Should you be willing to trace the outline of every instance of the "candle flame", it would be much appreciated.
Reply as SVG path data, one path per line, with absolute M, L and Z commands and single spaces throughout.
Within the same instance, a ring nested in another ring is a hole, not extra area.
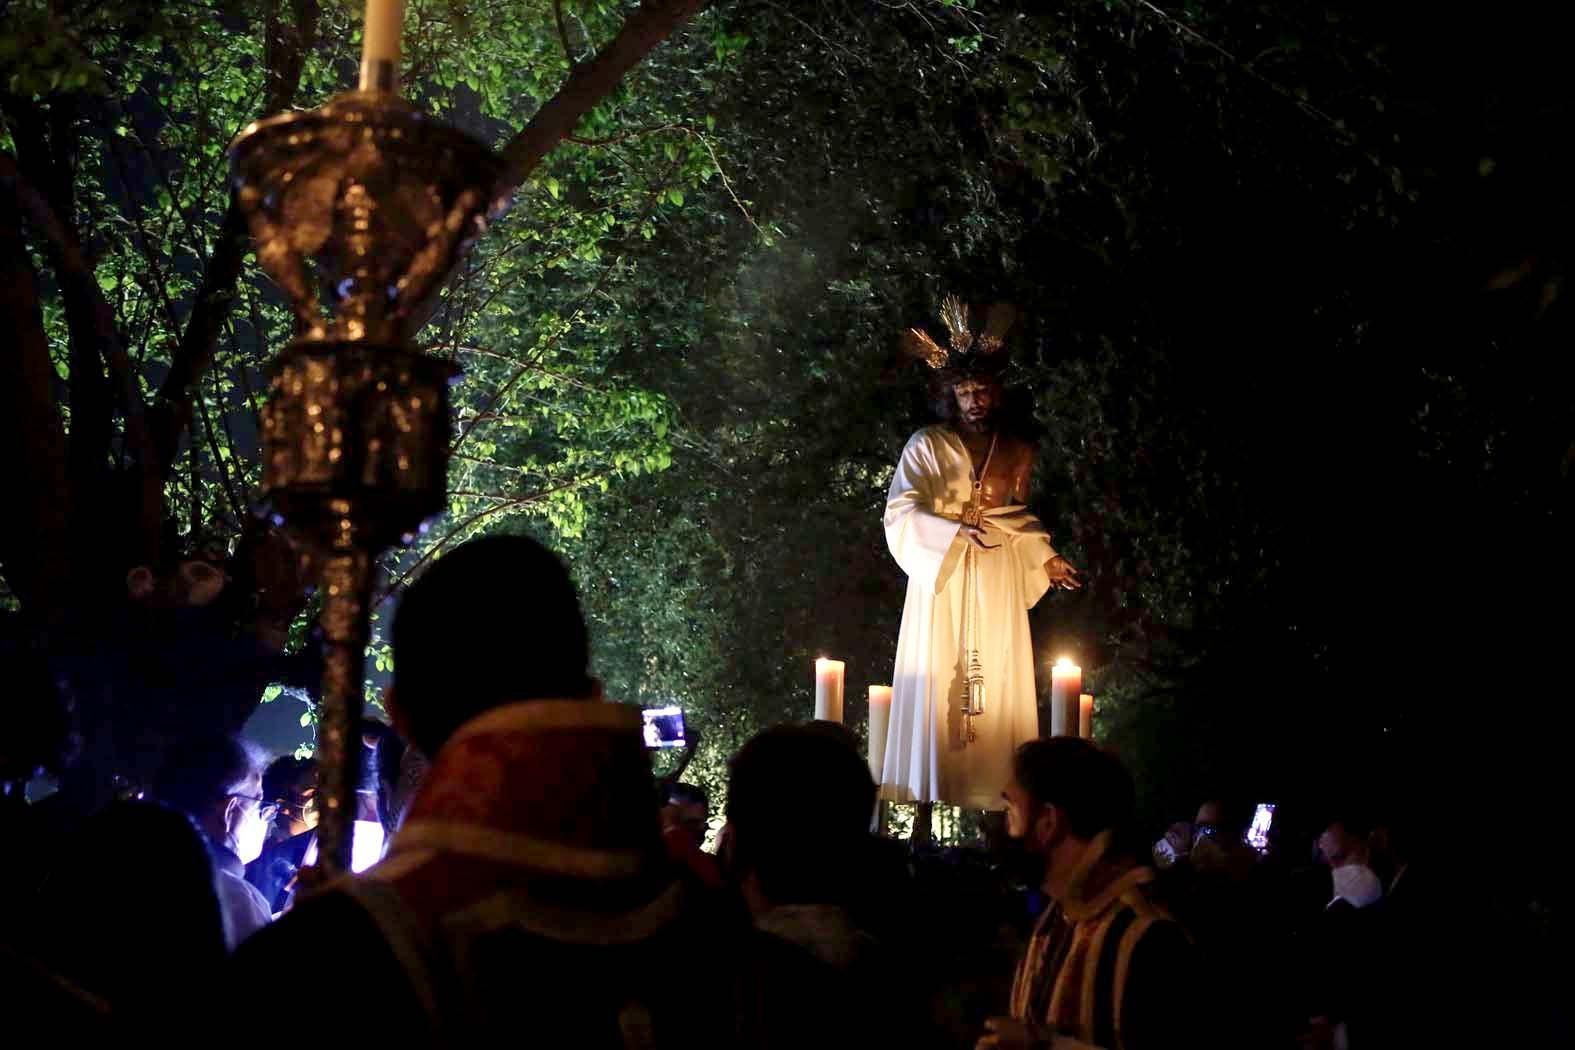
M 1057 659 L 1055 666 L 1061 668 L 1071 668 L 1075 667 L 1070 657 L 1062 656 Z

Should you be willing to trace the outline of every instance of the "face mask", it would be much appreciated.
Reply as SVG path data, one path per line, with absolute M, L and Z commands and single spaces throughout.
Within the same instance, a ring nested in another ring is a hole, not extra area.
M 1337 867 L 1332 871 L 1334 894 L 1334 900 L 1344 899 L 1358 909 L 1366 907 L 1376 902 L 1382 895 L 1382 887 L 1375 873 L 1365 865 L 1354 864 Z
M 262 851 L 266 836 L 268 825 L 260 816 L 255 808 L 248 807 L 244 813 L 235 834 L 235 851 L 243 864 L 248 864 L 259 856 Z

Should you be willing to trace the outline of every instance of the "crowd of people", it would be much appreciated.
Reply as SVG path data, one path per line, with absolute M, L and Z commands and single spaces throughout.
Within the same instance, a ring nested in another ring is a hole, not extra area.
M 30 769 L 5 769 L 5 841 L 35 847 L 7 857 L 2 975 L 11 1023 L 29 1031 L 250 1044 L 302 1037 L 376 1046 L 522 1040 L 529 1045 L 590 1047 L 965 1046 L 1024 1048 L 1199 1046 L 1367 1047 L 1419 1045 L 1438 1007 L 1405 990 L 1438 961 L 1443 906 L 1402 822 L 1332 815 L 1303 847 L 1279 827 L 1266 842 L 1248 842 L 1249 809 L 1215 798 L 1149 845 L 1133 833 L 1134 781 L 1115 755 L 1087 740 L 1054 736 L 1020 746 L 1002 792 L 1007 820 L 979 848 L 918 850 L 871 832 L 877 791 L 855 736 L 836 723 L 787 724 L 757 734 L 730 761 L 724 821 L 713 853 L 703 848 L 712 814 L 704 791 L 654 779 L 637 710 L 604 701 L 589 664 L 586 630 L 567 571 L 551 553 L 525 537 L 473 541 L 439 560 L 407 590 L 392 627 L 396 674 L 386 700 L 393 727 L 368 722 L 357 820 L 387 832 L 381 859 L 361 874 L 318 886 L 302 874 L 316 858 L 316 767 L 310 759 L 263 757 L 238 738 L 184 740 L 168 754 L 152 799 L 119 801 L 54 839 L 34 830 L 42 816 L 16 790 Z M 470 614 L 480 593 L 526 595 L 520 617 Z

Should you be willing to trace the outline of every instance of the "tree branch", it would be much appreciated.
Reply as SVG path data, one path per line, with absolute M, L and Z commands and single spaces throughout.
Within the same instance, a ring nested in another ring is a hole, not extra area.
M 222 402 L 217 406 L 220 425 L 225 437 L 226 446 L 231 450 L 233 460 L 239 463 L 244 463 L 246 458 L 239 453 L 240 447 L 230 422 L 231 413 Z M 246 467 L 242 466 L 238 469 L 240 491 L 245 495 L 249 490 L 249 483 L 246 477 Z M 245 370 L 244 366 L 237 370 L 242 380 L 242 387 L 246 388 L 245 377 Z M 229 326 L 233 339 L 235 327 L 232 319 Z
M 190 424 L 194 385 L 213 360 L 216 344 L 225 319 L 234 301 L 243 260 L 250 243 L 246 221 L 232 192 L 215 246 L 211 252 L 168 373 L 159 390 L 155 434 L 162 474 L 166 475 L 172 465 L 181 432 Z M 320 8 L 317 0 L 292 0 L 294 26 L 282 24 L 277 17 L 277 6 L 267 20 L 265 53 L 268 71 L 263 116 L 288 108 L 297 91 L 305 59 L 315 39 Z
M 17 148 L 15 166 L 19 175 L 18 194 L 31 198 L 24 206 L 43 239 L 56 275 L 67 331 L 70 382 L 68 396 L 70 426 L 67 436 L 67 479 L 76 511 L 70 524 L 76 531 L 75 544 L 88 543 L 89 537 L 80 531 L 102 516 L 93 503 L 104 494 L 112 435 L 112 405 L 100 344 L 104 337 L 105 321 L 97 315 L 100 307 L 108 308 L 74 228 L 74 161 L 77 140 L 69 99 L 46 110 L 33 106 L 9 125 Z M 112 314 L 106 324 L 111 337 L 115 336 Z
M 256 298 L 256 290 L 249 286 L 246 289 L 246 297 L 249 314 L 249 324 L 253 334 L 253 338 L 260 352 L 266 345 L 266 330 Z M 261 429 L 261 418 L 260 405 L 244 360 L 238 370 L 238 375 L 246 396 L 251 413 L 253 428 L 260 433 Z
M 601 470 L 528 495 L 509 499 L 477 512 L 456 525 L 440 540 L 431 547 L 407 570 L 389 584 L 376 599 L 374 606 L 379 605 L 413 579 L 427 562 L 436 557 L 439 552 L 470 529 L 498 513 L 536 502 L 560 492 L 572 489 L 607 475 L 611 470 Z
M 0 485 L 10 502 L 7 513 L 0 515 L 0 561 L 9 590 L 20 599 L 24 612 L 43 624 L 60 624 L 71 603 L 66 588 L 50 585 L 69 573 L 67 530 L 70 509 L 66 479 L 66 449 L 63 425 L 51 391 L 54 370 L 40 310 L 36 277 L 21 234 L 16 178 L 9 158 L 0 154 L 0 163 L 10 167 L 11 176 L 0 170 L 0 321 L 8 336 L 0 341 L 0 368 L 7 378 L 0 386 Z
M 190 496 L 190 513 L 189 534 L 191 543 L 197 543 L 202 533 L 201 500 L 201 481 L 199 471 L 198 442 L 194 438 L 188 445 L 189 484 Z
M 228 501 L 238 529 L 244 525 L 246 514 L 243 502 L 234 488 L 228 467 L 221 453 L 212 422 L 207 400 L 198 387 L 194 392 L 195 401 L 201 415 L 206 438 L 214 464 L 220 478 L 223 492 Z
M 615 89 L 627 72 L 705 4 L 705 0 L 647 0 L 627 20 L 616 36 L 591 61 L 575 67 L 559 91 L 540 108 L 528 124 L 505 145 L 502 151 L 503 169 L 498 185 L 500 194 L 512 195 L 555 146 L 571 133 L 588 111 Z
M 554 15 L 557 29 L 566 60 L 571 71 L 575 69 L 578 64 L 569 40 L 563 11 L 562 0 L 553 0 Z
M 532 371 L 549 376 L 568 385 L 589 391 L 596 391 L 601 388 L 569 375 L 552 370 L 533 362 L 526 362 L 524 366 Z M 504 354 L 481 347 L 465 346 L 454 347 L 455 353 L 485 357 L 512 364 L 520 364 L 520 360 L 517 356 Z
M 8 186 L 36 232 L 47 241 L 64 291 L 68 285 L 85 303 L 81 309 L 91 324 L 92 334 L 119 389 L 127 442 L 136 454 L 142 470 L 141 501 L 137 521 L 141 555 L 150 559 L 158 550 L 162 512 L 161 478 L 154 469 L 151 441 L 146 424 L 141 393 L 128 356 L 116 330 L 112 312 L 74 233 L 64 227 L 46 200 L 23 178 L 11 156 L 0 153 L 0 185 Z M 63 478 L 59 492 L 68 491 Z
M 462 427 L 450 451 L 459 450 L 477 426 L 501 403 L 503 399 L 536 362 L 526 359 L 478 412 Z M 681 164 L 681 159 L 672 163 L 655 189 L 649 196 L 645 209 L 633 225 L 633 229 L 639 229 L 654 210 L 668 184 L 676 174 Z M 615 260 L 609 260 L 604 266 L 595 284 L 576 301 L 568 312 L 568 317 L 572 320 L 584 306 L 591 302 L 611 272 Z M 546 342 L 547 347 L 555 345 L 564 333 L 553 334 Z
M 566 136 L 566 140 L 573 143 L 589 147 L 603 147 L 616 144 L 646 135 L 675 130 L 684 130 L 684 125 L 670 123 L 661 125 L 633 129 L 616 135 L 600 138 L 588 138 L 571 135 Z
M 509 199 L 555 146 L 569 136 L 587 112 L 616 88 L 622 77 L 687 19 L 706 4 L 707 0 L 646 0 L 624 23 L 618 34 L 587 63 L 574 66 L 564 84 L 501 150 L 502 168 L 491 199 Z M 433 295 L 427 314 L 413 319 L 412 331 L 420 331 L 436 306 L 437 297 Z M 443 285 L 452 280 L 458 264 L 442 281 Z
M 1176 16 L 1157 6 L 1149 0 L 1128 0 L 1133 7 L 1146 10 L 1157 17 L 1178 34 L 1189 38 L 1220 55 L 1232 65 L 1289 101 L 1305 114 L 1325 124 L 1338 140 L 1349 146 L 1356 142 L 1356 136 L 1346 128 L 1345 124 L 1284 85 L 1261 74 L 1253 67 L 1256 61 L 1244 63 L 1230 51 L 1198 31 Z
M 589 147 L 602 147 L 616 144 L 639 136 L 667 132 L 679 132 L 698 140 L 708 153 L 726 191 L 739 211 L 752 228 L 764 238 L 768 236 L 754 219 L 737 194 L 734 186 L 709 139 L 702 133 L 688 125 L 675 123 L 631 130 L 618 135 L 597 139 L 567 136 L 567 141 Z

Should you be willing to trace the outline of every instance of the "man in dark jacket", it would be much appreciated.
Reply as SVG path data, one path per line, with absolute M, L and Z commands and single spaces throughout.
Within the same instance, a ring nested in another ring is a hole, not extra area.
M 981 1048 L 1068 1047 L 1080 1045 L 1133 1050 L 1175 1045 L 1176 1022 L 1193 1004 L 1194 959 L 1186 935 L 1152 897 L 1153 869 L 1140 865 L 1119 849 L 1114 835 L 1131 818 L 1133 782 L 1117 758 L 1089 741 L 1070 736 L 1026 742 L 1015 753 L 1012 780 L 1006 789 L 1008 832 L 1044 861 L 1043 887 L 1052 901 L 1036 928 L 1014 977 L 1010 1017 L 991 1020 Z

